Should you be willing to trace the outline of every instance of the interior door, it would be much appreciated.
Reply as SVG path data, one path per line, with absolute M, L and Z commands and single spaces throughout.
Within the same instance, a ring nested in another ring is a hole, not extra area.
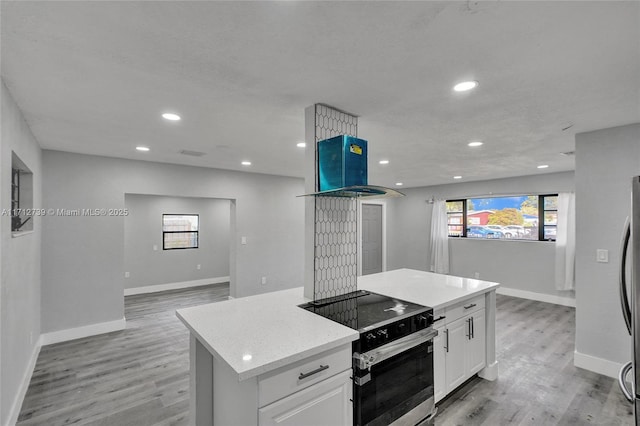
M 382 272 L 382 205 L 376 204 L 363 204 L 362 205 L 362 275 Z

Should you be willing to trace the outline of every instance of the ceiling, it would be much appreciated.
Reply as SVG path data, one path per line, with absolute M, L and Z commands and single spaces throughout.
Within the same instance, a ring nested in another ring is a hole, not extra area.
M 315 103 L 323 103 L 359 116 L 359 137 L 369 140 L 369 183 L 388 186 L 401 182 L 410 187 L 450 183 L 455 174 L 467 181 L 574 170 L 574 157 L 560 154 L 575 149 L 574 134 L 640 121 L 640 3 L 603 1 L 519 2 L 117 2 L 5 2 L 1 3 L 1 74 L 42 148 L 89 154 L 302 177 L 304 150 L 295 145 L 304 138 L 304 108 Z M 454 93 L 453 84 L 466 80 L 480 81 L 475 91 Z M 184 119 L 174 124 L 159 117 L 167 111 L 178 112 Z M 179 150 L 203 151 L 203 157 L 184 156 Z M 480 139 L 485 145 L 471 149 L 466 144 Z M 135 145 L 148 145 L 149 153 L 136 152 Z M 549 164 L 549 169 L 537 170 L 539 164 Z M 253 163 L 248 167 L 239 164 L 245 159 Z

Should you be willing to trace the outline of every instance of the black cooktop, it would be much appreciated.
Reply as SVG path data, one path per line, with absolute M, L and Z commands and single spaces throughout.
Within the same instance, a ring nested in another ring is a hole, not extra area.
M 431 310 L 431 308 L 406 301 L 367 291 L 360 290 L 340 296 L 310 302 L 300 306 L 303 308 L 344 325 L 362 332 L 401 320 L 407 317 Z

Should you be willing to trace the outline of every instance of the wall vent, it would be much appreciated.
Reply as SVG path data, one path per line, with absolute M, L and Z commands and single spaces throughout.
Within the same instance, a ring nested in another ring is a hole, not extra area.
M 183 155 L 198 157 L 200 157 L 206 155 L 206 153 L 202 152 L 187 150 L 180 150 L 179 153 Z

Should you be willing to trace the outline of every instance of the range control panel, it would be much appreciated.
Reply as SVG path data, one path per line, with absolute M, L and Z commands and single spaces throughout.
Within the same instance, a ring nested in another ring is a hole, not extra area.
M 360 339 L 356 343 L 359 347 L 354 349 L 358 352 L 362 353 L 378 347 L 420 330 L 430 327 L 433 323 L 433 314 L 430 310 L 429 311 L 414 315 L 380 327 L 361 333 Z

